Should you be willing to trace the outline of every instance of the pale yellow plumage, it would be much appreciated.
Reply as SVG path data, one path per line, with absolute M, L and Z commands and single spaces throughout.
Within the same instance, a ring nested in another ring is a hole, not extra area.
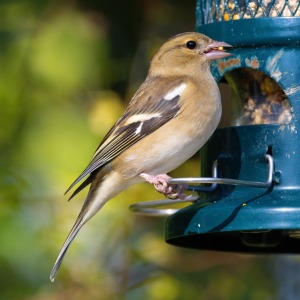
M 91 183 L 89 192 L 82 209 L 59 254 L 50 276 L 52 282 L 70 244 L 82 226 L 109 200 L 132 184 L 144 181 L 150 176 L 169 172 L 177 167 L 194 154 L 209 138 L 219 123 L 221 112 L 221 103 L 218 87 L 210 72 L 210 60 L 230 55 L 219 47 L 231 47 L 225 43 L 216 42 L 203 35 L 196 33 L 186 33 L 174 37 L 167 41 L 157 52 L 151 62 L 150 68 L 146 79 L 132 99 L 123 115 L 108 133 L 96 151 L 91 162 L 87 168 L 70 187 L 70 188 L 85 177 L 89 176 L 74 193 L 72 196 Z M 168 196 L 168 192 L 163 192 Z M 143 173 L 143 177 L 139 174 Z

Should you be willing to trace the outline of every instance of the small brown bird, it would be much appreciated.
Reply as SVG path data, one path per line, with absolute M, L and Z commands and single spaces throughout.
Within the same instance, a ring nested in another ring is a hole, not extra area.
M 184 198 L 184 186 L 172 186 L 167 182 L 170 177 L 166 174 L 180 165 L 198 151 L 213 133 L 219 122 L 221 114 L 221 103 L 219 89 L 210 71 L 210 64 L 212 60 L 229 56 L 223 47 L 232 47 L 228 43 L 215 41 L 199 33 L 190 32 L 177 35 L 168 40 L 157 52 L 152 59 L 146 80 L 134 95 L 122 117 L 115 124 L 107 134 L 97 149 L 90 163 L 80 176 L 74 181 L 67 191 L 84 178 L 88 176 L 74 192 L 71 198 L 90 184 L 90 188 L 88 194 L 78 217 L 61 249 L 50 276 L 51 281 L 53 281 L 68 248 L 83 225 L 98 212 L 106 202 L 133 184 L 145 181 L 153 183 L 157 190 L 171 198 L 177 197 Z

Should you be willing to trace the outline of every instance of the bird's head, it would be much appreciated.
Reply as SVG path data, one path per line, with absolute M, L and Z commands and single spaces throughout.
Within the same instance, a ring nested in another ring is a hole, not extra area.
M 226 57 L 232 55 L 226 51 L 226 48 L 230 48 L 232 46 L 224 42 L 215 41 L 202 34 L 194 32 L 190 32 L 177 35 L 171 38 L 160 47 L 154 56 L 151 62 L 150 71 L 154 75 L 173 74 L 185 72 L 189 72 L 194 69 L 194 71 L 200 67 L 209 68 L 211 61 L 217 59 Z

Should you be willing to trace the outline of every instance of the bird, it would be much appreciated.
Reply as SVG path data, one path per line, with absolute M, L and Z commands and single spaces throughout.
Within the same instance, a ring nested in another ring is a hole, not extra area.
M 84 224 L 96 214 L 103 206 L 108 201 L 132 185 L 145 181 L 154 184 L 155 188 L 169 198 L 185 198 L 184 190 L 187 186 L 173 185 L 168 183 L 170 176 L 166 174 L 176 168 L 196 153 L 206 142 L 216 129 L 220 120 L 222 110 L 220 93 L 217 84 L 210 71 L 211 62 L 216 59 L 224 58 L 232 54 L 226 51 L 233 46 L 225 42 L 216 41 L 202 34 L 195 32 L 185 32 L 172 37 L 165 42 L 157 51 L 151 59 L 147 77 L 130 101 L 124 113 L 108 132 L 96 150 L 90 162 L 78 178 L 71 184 L 66 193 L 84 179 L 71 196 L 70 200 L 85 187 L 90 186 L 81 210 L 59 253 L 50 275 L 50 279 L 53 283 L 57 272 L 70 245 Z

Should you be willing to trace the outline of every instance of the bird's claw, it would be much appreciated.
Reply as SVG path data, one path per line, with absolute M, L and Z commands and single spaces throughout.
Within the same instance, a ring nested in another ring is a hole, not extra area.
M 187 196 L 186 196 L 184 192 L 187 188 L 187 185 L 179 184 L 170 184 L 166 187 L 168 188 L 163 193 L 167 198 L 172 199 L 178 199 L 185 200 Z
M 168 181 L 171 177 L 166 174 L 162 174 L 155 176 L 149 175 L 141 172 L 140 176 L 144 178 L 147 182 L 154 184 L 155 189 L 160 193 L 164 194 L 167 198 L 172 199 L 176 199 L 178 198 L 182 200 L 186 199 L 187 197 L 184 192 L 187 188 L 187 184 L 172 184 L 168 183 Z

